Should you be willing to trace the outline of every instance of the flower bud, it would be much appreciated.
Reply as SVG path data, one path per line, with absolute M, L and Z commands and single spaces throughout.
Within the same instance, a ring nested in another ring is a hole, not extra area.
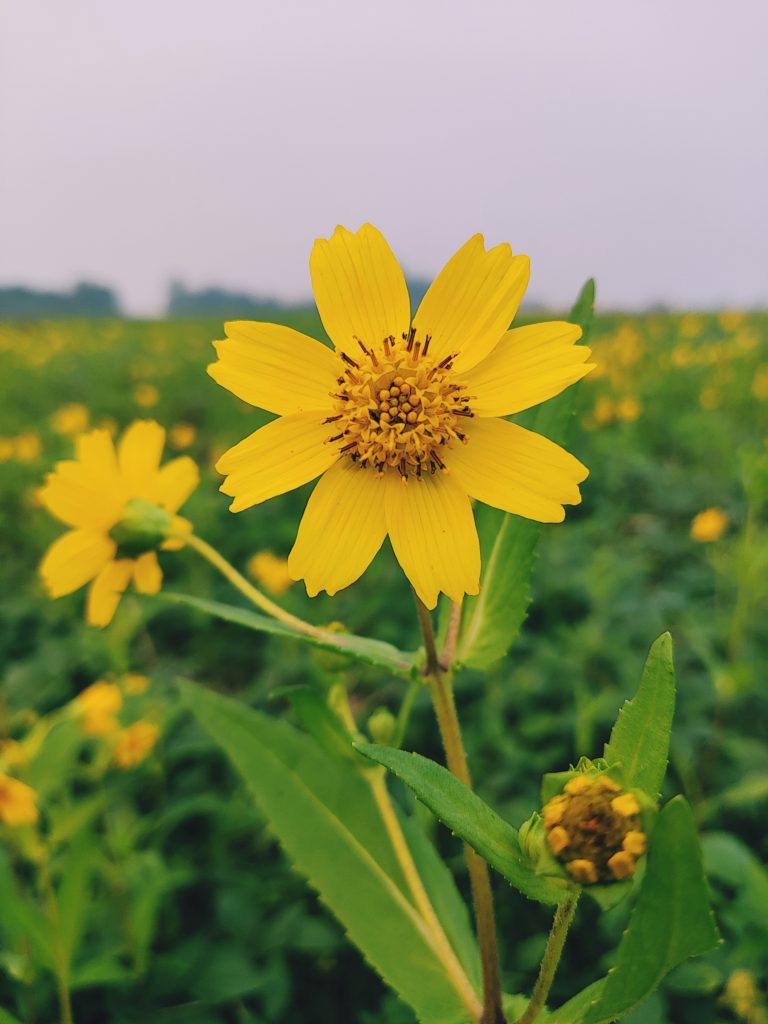
M 367 723 L 367 729 L 373 741 L 376 743 L 384 745 L 390 745 L 396 733 L 397 727 L 397 721 L 391 712 L 386 707 L 378 707 L 370 716 Z
M 172 516 L 159 505 L 140 498 L 134 498 L 127 502 L 120 520 L 110 531 L 110 535 L 118 546 L 118 555 L 127 558 L 135 558 L 148 551 L 158 548 L 167 537 L 172 527 Z
M 582 885 L 620 881 L 634 876 L 638 859 L 646 851 L 647 839 L 642 827 L 641 806 L 635 794 L 625 790 L 611 777 L 592 768 L 568 779 L 561 792 L 550 799 L 542 809 L 542 819 L 546 833 L 546 844 L 552 856 L 563 865 L 573 880 Z

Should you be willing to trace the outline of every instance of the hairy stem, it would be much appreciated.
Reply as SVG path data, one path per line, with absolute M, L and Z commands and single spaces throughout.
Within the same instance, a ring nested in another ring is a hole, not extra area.
M 492 893 L 488 865 L 472 848 L 465 844 L 464 849 L 470 880 L 483 973 L 483 1008 L 481 1024 L 505 1024 L 502 1003 L 501 981 Z M 416 605 L 424 639 L 426 655 L 425 675 L 438 722 L 448 767 L 458 779 L 471 789 L 472 783 L 453 695 L 451 669 L 442 667 L 437 651 L 431 614 L 416 595 Z
M 386 785 L 384 772 L 367 772 L 368 781 L 391 843 L 416 907 L 428 930 L 433 947 L 444 965 L 451 983 L 474 1021 L 481 1020 L 482 1006 L 438 919 L 412 857 L 395 811 Z
M 514 1024 L 531 1024 L 543 1008 L 547 1000 L 562 953 L 567 934 L 574 916 L 580 893 L 576 893 L 559 904 L 555 915 L 537 980 L 529 1003 L 525 1011 Z

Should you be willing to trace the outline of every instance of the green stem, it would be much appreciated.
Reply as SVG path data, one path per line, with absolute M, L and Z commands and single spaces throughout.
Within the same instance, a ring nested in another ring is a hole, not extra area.
M 502 1003 L 501 981 L 492 892 L 488 864 L 466 843 L 464 849 L 470 880 L 483 976 L 483 1011 L 480 1024 L 505 1024 Z M 468 788 L 473 788 L 454 699 L 451 672 L 442 667 L 438 656 L 432 620 L 429 611 L 416 595 L 416 605 L 424 639 L 426 658 L 425 673 L 439 727 L 448 767 Z
M 565 899 L 558 905 L 537 980 L 529 1003 L 525 1011 L 514 1024 L 531 1024 L 545 1006 L 562 953 L 565 941 L 574 916 L 580 893 L 576 894 Z
M 40 865 L 39 874 L 41 887 L 45 898 L 54 936 L 53 954 L 59 1004 L 61 1024 L 73 1024 L 73 1019 L 69 981 L 69 966 L 67 953 L 62 942 L 60 918 L 58 903 L 48 868 L 47 859 L 43 859 Z
M 412 679 L 409 684 L 398 713 L 395 732 L 392 741 L 392 746 L 398 748 L 402 746 L 413 706 L 415 700 L 423 685 L 423 680 L 419 679 Z

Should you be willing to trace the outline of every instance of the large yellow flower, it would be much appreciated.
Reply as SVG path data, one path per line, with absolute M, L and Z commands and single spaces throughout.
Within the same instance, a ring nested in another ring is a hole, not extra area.
M 126 429 L 116 450 L 108 431 L 94 430 L 76 439 L 76 459 L 58 463 L 39 493 L 41 503 L 58 519 L 73 528 L 55 541 L 47 551 L 39 569 L 49 595 L 55 598 L 71 593 L 91 580 L 86 611 L 88 623 L 103 627 L 111 621 L 121 596 L 131 579 L 139 593 L 157 593 L 163 580 L 155 548 L 179 546 L 172 541 L 162 541 L 169 529 L 183 529 L 185 521 L 174 515 L 198 484 L 198 468 L 190 458 L 181 456 L 160 467 L 166 431 L 154 421 L 136 421 Z
M 362 575 L 388 534 L 398 561 L 424 604 L 433 608 L 440 590 L 456 601 L 479 591 L 480 557 L 470 498 L 545 523 L 564 519 L 563 504 L 578 504 L 586 468 L 558 445 L 501 417 L 524 410 L 556 395 L 590 371 L 588 347 L 576 346 L 581 328 L 561 321 L 509 329 L 529 280 L 529 261 L 503 244 L 486 251 L 482 236 L 474 235 L 451 259 L 432 284 L 413 318 L 404 274 L 384 238 L 372 225 L 365 225 L 355 234 L 339 226 L 330 239 L 315 242 L 309 266 L 318 311 L 336 351 L 288 327 L 256 322 L 227 323 L 225 340 L 215 343 L 219 360 L 208 368 L 212 377 L 236 396 L 279 416 L 225 453 L 216 466 L 226 477 L 221 490 L 233 497 L 232 512 L 242 510 L 322 476 L 307 505 L 289 561 L 291 577 L 304 580 L 311 597 L 323 589 L 332 595 Z

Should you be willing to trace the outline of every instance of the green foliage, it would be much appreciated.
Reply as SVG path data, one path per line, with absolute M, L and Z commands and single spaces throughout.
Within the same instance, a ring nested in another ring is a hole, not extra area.
M 637 693 L 620 711 L 604 753 L 608 765 L 619 765 L 626 787 L 642 789 L 653 801 L 657 800 L 666 771 L 675 702 L 675 686 L 671 636 L 667 632 L 652 645 Z
M 542 529 L 540 524 L 483 505 L 475 510 L 482 557 L 482 578 L 479 596 L 465 598 L 463 622 L 456 654 L 457 663 L 476 669 L 486 669 L 505 655 L 518 635 L 530 603 L 530 580 L 537 554 L 537 548 Z M 574 409 L 572 389 L 540 407 L 532 429 L 558 442 L 564 441 Z M 595 291 L 594 281 L 590 279 L 585 283 L 568 319 L 582 326 L 584 341 L 588 339 L 594 309 Z
M 442 822 L 467 843 L 524 895 L 545 904 L 556 904 L 567 894 L 567 883 L 538 876 L 533 871 L 521 848 L 517 830 L 498 816 L 494 811 L 445 768 L 419 755 L 371 744 L 356 744 L 359 751 L 390 770 L 412 789 L 416 795 Z
M 325 756 L 311 741 L 285 724 L 186 682 L 182 688 L 183 698 L 206 730 L 220 743 L 244 778 L 294 864 L 341 921 L 352 940 L 388 982 L 414 1008 L 420 1020 L 428 1024 L 446 1024 L 461 1020 L 465 1010 L 441 961 L 426 936 L 422 922 L 406 894 L 406 886 L 365 779 Z

